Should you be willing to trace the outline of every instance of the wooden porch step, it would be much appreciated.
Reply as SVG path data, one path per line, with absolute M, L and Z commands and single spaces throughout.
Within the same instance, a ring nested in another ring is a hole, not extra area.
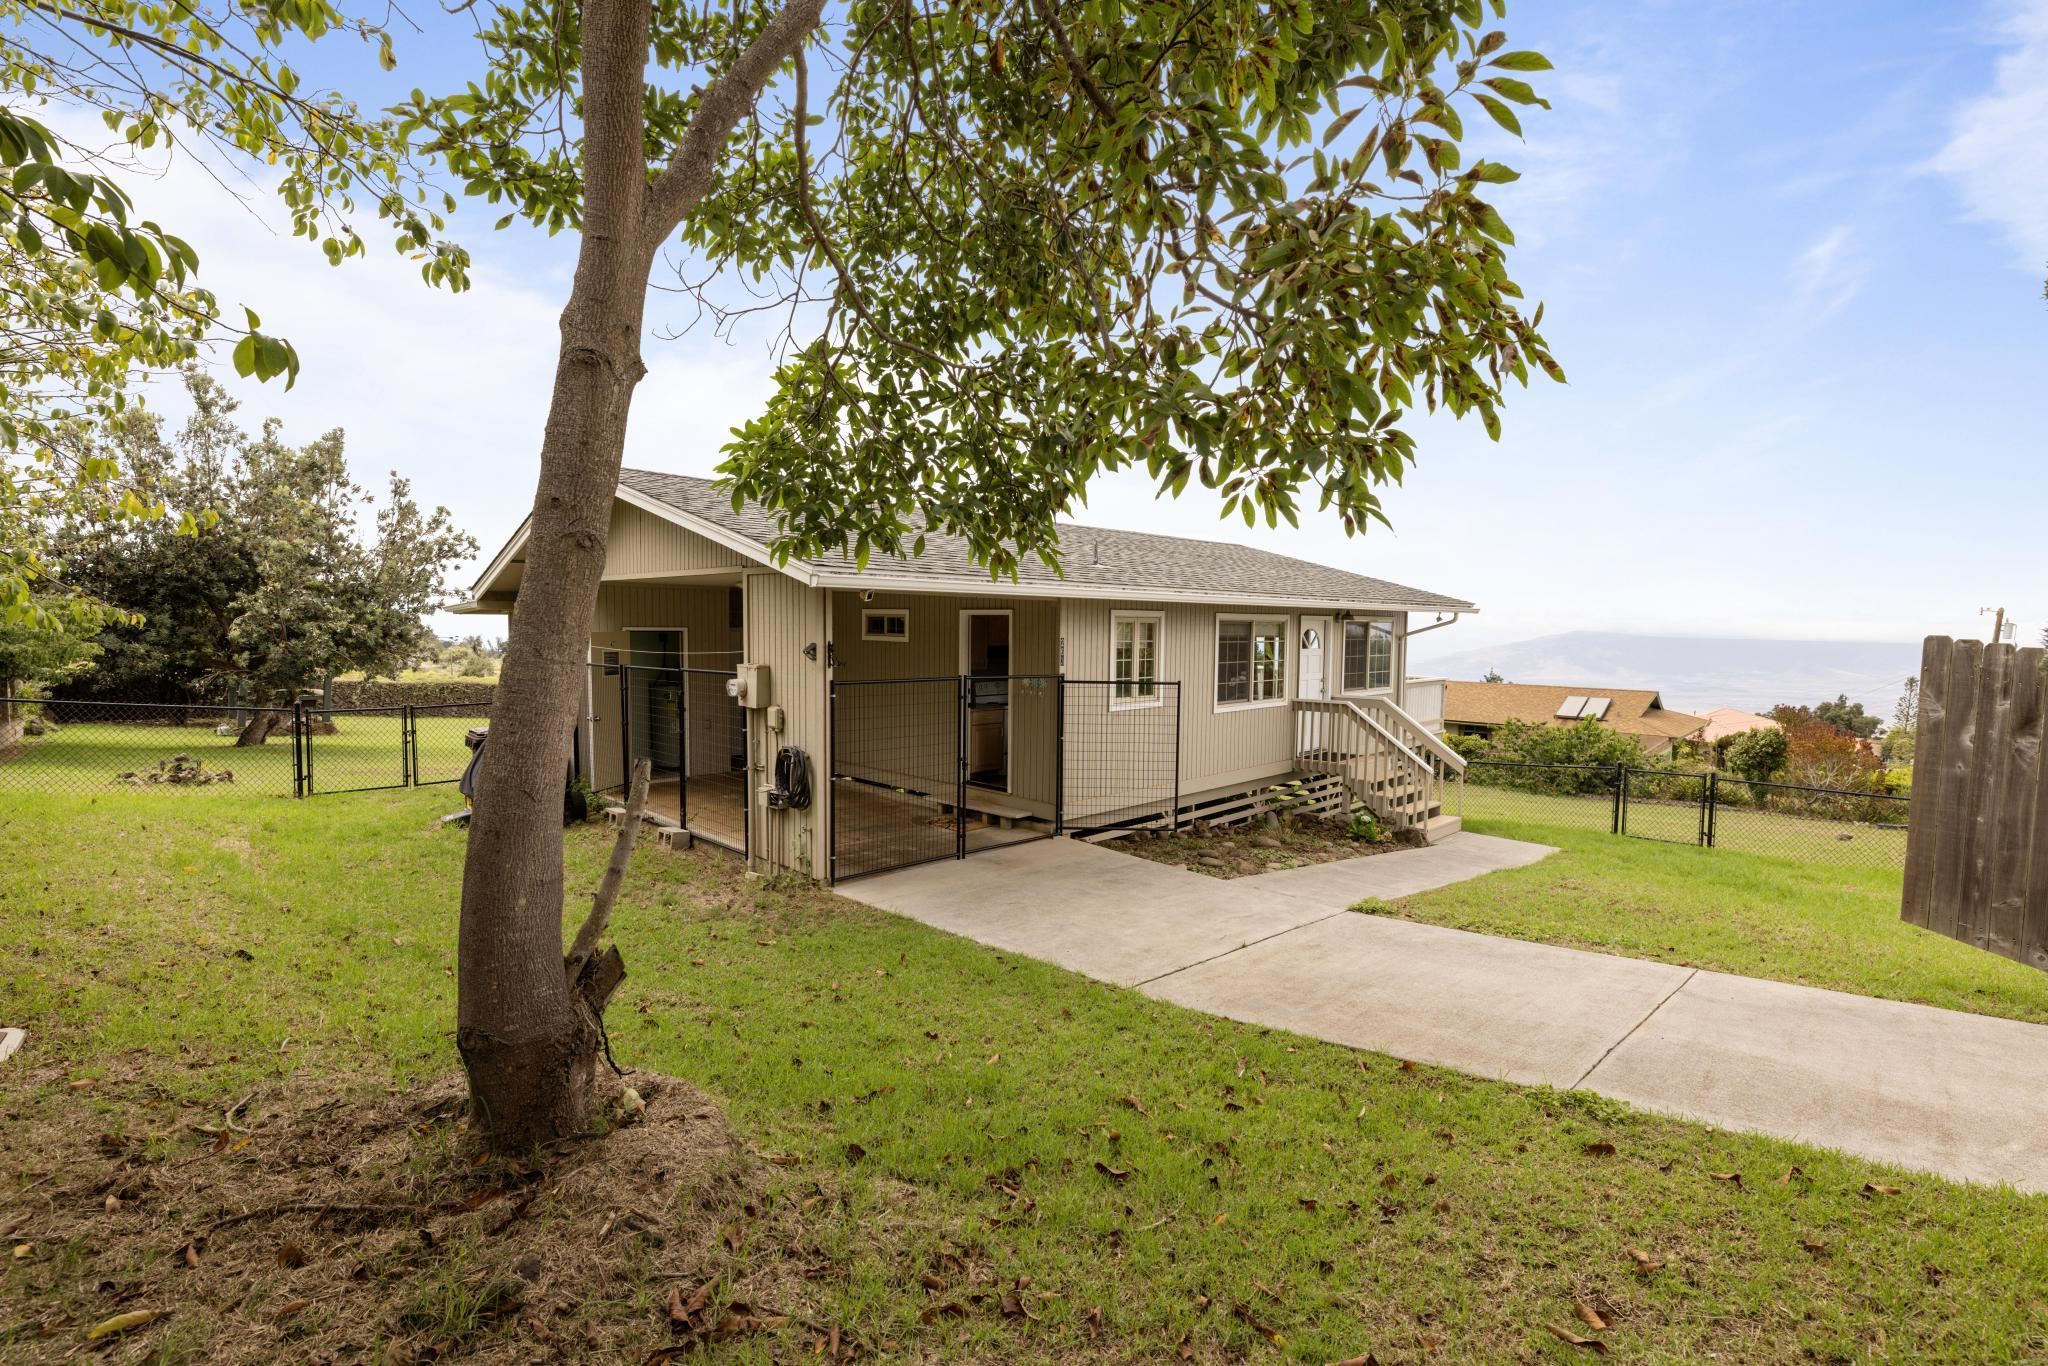
M 1445 837 L 1458 833 L 1462 830 L 1462 820 L 1460 816 L 1438 814 L 1428 819 L 1424 826 L 1425 841 L 1432 844 Z

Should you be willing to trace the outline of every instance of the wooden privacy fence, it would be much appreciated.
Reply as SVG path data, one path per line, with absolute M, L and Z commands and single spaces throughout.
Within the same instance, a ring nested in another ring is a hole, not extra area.
M 1907 922 L 2048 971 L 2048 767 L 2043 761 L 2044 721 L 2048 721 L 2048 680 L 2043 673 L 2043 649 L 1927 637 L 1924 646 L 1902 915 Z

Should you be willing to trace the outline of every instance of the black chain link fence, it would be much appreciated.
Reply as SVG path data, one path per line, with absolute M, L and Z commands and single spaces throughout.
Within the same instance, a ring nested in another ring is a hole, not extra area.
M 243 702 L 138 702 L 0 697 L 0 801 L 12 794 L 89 795 L 112 788 L 171 788 L 294 797 L 451 783 L 459 779 L 471 756 L 464 739 L 469 728 L 488 725 L 489 708 L 479 703 L 329 709 L 313 703 L 264 707 Z
M 623 797 L 634 762 L 646 759 L 651 769 L 647 813 L 658 821 L 684 827 L 694 837 L 740 853 L 747 848 L 748 729 L 745 712 L 728 686 L 738 677 L 733 669 L 687 668 L 601 661 L 590 664 L 586 765 L 594 791 Z
M 91 794 L 117 787 L 171 786 L 224 792 L 257 790 L 288 796 L 295 790 L 294 746 L 289 736 L 290 713 L 226 703 L 69 701 L 0 697 L 0 797 L 10 794 Z M 262 731 L 268 742 L 237 747 L 238 737 Z M 285 728 L 271 730 L 281 716 Z
M 1459 814 L 1469 821 L 1494 820 L 1695 845 L 1804 862 L 1903 870 L 1911 798 L 1900 795 L 1737 779 L 1724 774 L 1609 766 L 1549 764 L 1472 760 L 1457 798 Z

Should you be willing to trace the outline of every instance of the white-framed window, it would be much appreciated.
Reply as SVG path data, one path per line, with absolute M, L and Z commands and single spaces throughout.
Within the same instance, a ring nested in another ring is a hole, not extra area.
M 1389 619 L 1356 619 L 1343 622 L 1342 688 L 1346 693 L 1392 689 L 1395 652 L 1394 623 Z
M 1247 615 L 1218 615 L 1216 624 L 1216 709 L 1284 705 L 1287 699 L 1287 651 L 1290 631 L 1288 618 Z
M 1163 705 L 1159 686 L 1161 642 L 1163 633 L 1163 614 L 1151 612 L 1112 612 L 1111 650 L 1112 706 L 1119 709 Z
M 869 608 L 862 611 L 862 639 L 871 641 L 908 642 L 908 612 L 903 609 L 881 609 Z

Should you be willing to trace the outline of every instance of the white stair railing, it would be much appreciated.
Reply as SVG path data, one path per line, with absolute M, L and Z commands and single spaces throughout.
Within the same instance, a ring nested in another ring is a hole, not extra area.
M 1304 699 L 1294 703 L 1296 764 L 1306 771 L 1343 775 L 1352 798 L 1364 803 L 1379 819 L 1398 830 L 1425 826 L 1432 815 L 1442 810 L 1442 790 L 1446 774 L 1463 775 L 1464 760 L 1397 706 L 1374 698 L 1362 701 Z

